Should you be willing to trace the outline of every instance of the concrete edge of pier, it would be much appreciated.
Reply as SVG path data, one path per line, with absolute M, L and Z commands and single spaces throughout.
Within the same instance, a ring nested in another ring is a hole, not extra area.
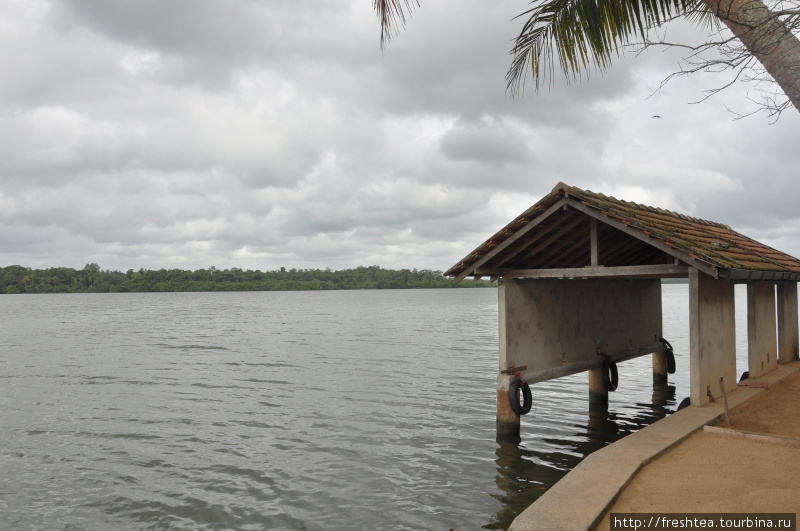
M 629 482 L 640 469 L 667 450 L 685 440 L 688 436 L 724 415 L 724 406 L 721 399 L 701 407 L 688 407 L 589 455 L 577 466 L 516 518 L 507 531 L 592 531 Z M 800 369 L 800 361 L 783 365 L 753 381 L 773 386 Z M 767 390 L 763 388 L 740 386 L 727 395 L 729 408 L 733 408 Z

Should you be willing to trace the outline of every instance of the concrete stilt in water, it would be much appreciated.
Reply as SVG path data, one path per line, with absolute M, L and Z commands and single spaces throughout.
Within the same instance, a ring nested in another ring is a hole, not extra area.
M 602 368 L 588 370 L 590 405 L 603 405 L 608 403 L 608 391 L 604 385 L 602 373 Z
M 496 427 L 498 435 L 509 436 L 519 436 L 520 432 L 520 416 L 515 413 L 511 407 L 508 390 L 504 390 L 498 389 L 496 406 L 497 410 L 496 415 Z
M 652 353 L 653 383 L 663 383 L 668 381 L 668 369 L 666 352 L 656 352 Z

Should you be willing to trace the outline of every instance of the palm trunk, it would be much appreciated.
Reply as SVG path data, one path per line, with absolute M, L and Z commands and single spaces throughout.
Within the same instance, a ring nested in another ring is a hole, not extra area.
M 759 0 L 704 0 L 710 11 L 723 21 L 734 34 L 763 66 L 778 84 L 797 110 L 800 111 L 800 40 Z

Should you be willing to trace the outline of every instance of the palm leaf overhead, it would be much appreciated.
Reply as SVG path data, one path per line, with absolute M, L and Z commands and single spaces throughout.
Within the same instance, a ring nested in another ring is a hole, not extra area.
M 381 48 L 387 41 L 391 40 L 392 30 L 398 31 L 398 26 L 405 26 L 405 13 L 403 7 L 404 3 L 406 9 L 411 11 L 415 2 L 419 6 L 418 0 L 373 0 L 373 6 L 380 20 L 381 28 Z
M 618 54 L 620 47 L 629 44 L 635 39 L 646 40 L 648 30 L 678 16 L 685 15 L 696 22 L 713 22 L 713 18 L 701 0 L 536 0 L 533 8 L 518 16 L 528 17 L 511 51 L 514 57 L 506 77 L 507 87 L 514 95 L 523 87 L 526 71 L 530 67 L 537 91 L 543 78 L 554 71 L 554 55 L 557 56 L 561 71 L 568 78 L 579 75 L 592 64 L 601 70 L 611 66 L 612 55 Z
M 578 77 L 592 66 L 602 71 L 609 66 L 622 47 L 635 43 L 649 45 L 648 31 L 672 19 L 682 17 L 697 25 L 706 25 L 718 36 L 720 28 L 726 27 L 740 45 L 731 44 L 732 38 L 725 35 L 695 47 L 685 46 L 694 54 L 713 48 L 722 56 L 718 59 L 699 59 L 688 72 L 704 70 L 718 72 L 725 69 L 737 71 L 736 79 L 747 68 L 755 71 L 755 80 L 773 79 L 788 98 L 786 102 L 778 102 L 768 94 L 762 107 L 773 115 L 792 105 L 800 112 L 800 10 L 794 8 L 800 0 L 774 0 L 769 8 L 764 0 L 532 0 L 532 8 L 518 16 L 527 19 L 512 49 L 512 64 L 506 76 L 507 89 L 515 96 L 522 90 L 529 67 L 537 90 L 543 78 L 554 73 L 556 58 L 561 71 L 568 79 Z M 411 11 L 420 0 L 372 0 L 381 23 L 381 48 L 405 22 L 405 10 Z M 762 73 L 754 64 L 766 71 L 766 79 Z M 659 42 L 668 46 L 682 45 Z

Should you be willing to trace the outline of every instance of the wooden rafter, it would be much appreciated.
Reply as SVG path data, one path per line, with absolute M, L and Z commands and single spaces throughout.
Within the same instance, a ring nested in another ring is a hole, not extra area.
M 637 229 L 630 227 L 621 221 L 613 217 L 605 216 L 600 212 L 578 201 L 571 199 L 567 199 L 568 205 L 581 211 L 639 240 L 644 241 L 648 244 L 658 248 L 670 255 L 674 256 L 685 262 L 690 264 L 697 269 L 716 278 L 717 276 L 717 268 L 699 260 L 696 260 L 687 253 L 680 249 L 674 244 L 670 246 L 667 241 L 656 238 L 649 238 Z
M 539 243 L 527 253 L 526 257 L 532 257 L 537 255 L 538 253 L 547 248 L 557 241 L 583 221 L 582 216 L 580 216 L 575 218 L 570 222 L 562 226 L 548 237 Z
M 607 246 L 608 250 L 601 253 L 600 262 L 607 265 L 613 263 L 616 258 L 623 255 L 641 243 L 639 241 L 626 235 L 623 235 L 618 233 L 618 235 L 611 240 L 611 244 Z
M 501 243 L 491 251 L 487 252 L 484 256 L 472 264 L 454 278 L 454 282 L 457 283 L 473 273 L 480 267 L 503 250 L 507 248 L 521 238 L 535 227 L 554 213 L 565 206 L 567 199 L 561 199 L 554 204 L 543 213 L 538 216 Z
M 589 264 L 588 256 L 590 251 L 591 250 L 587 248 L 585 239 L 583 240 L 570 242 L 570 247 L 561 254 L 569 258 L 562 264 L 566 267 L 580 267 L 578 266 Z M 542 268 L 549 268 L 558 264 L 559 257 L 552 257 L 549 261 L 542 264 Z

